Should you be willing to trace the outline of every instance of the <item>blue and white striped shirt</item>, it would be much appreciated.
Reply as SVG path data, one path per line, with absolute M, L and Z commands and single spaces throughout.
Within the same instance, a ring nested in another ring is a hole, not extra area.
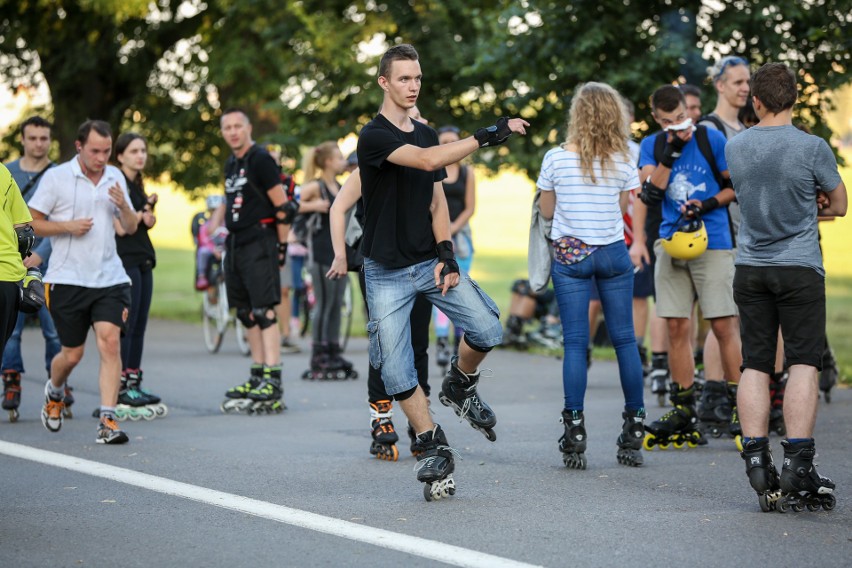
M 580 158 L 577 153 L 558 147 L 548 151 L 544 158 L 537 185 L 543 191 L 556 191 L 556 204 L 550 237 L 553 241 L 564 236 L 575 237 L 590 245 L 607 245 L 624 239 L 624 224 L 619 202 L 620 193 L 639 188 L 638 170 L 635 163 L 631 162 L 627 156 L 614 155 L 608 171 L 602 171 L 598 162 L 594 166 L 596 184 L 583 174 L 580 167 Z

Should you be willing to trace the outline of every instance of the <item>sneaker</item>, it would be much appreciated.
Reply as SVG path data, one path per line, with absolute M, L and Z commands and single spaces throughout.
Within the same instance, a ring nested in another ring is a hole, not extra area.
M 281 342 L 281 354 L 293 354 L 301 352 L 301 348 L 297 345 L 291 341 L 289 337 L 282 337 Z
M 97 433 L 96 442 L 102 444 L 122 444 L 128 442 L 129 438 L 120 428 L 114 417 L 110 415 L 101 415 Z
M 199 276 L 196 280 L 195 285 L 196 290 L 200 291 L 204 291 L 209 287 L 209 283 L 207 279 L 203 276 Z
M 57 432 L 61 429 L 63 422 L 63 417 L 65 406 L 64 400 L 54 400 L 48 393 L 48 382 L 45 386 L 45 404 L 42 409 L 41 416 L 42 422 L 45 428 L 52 432 Z

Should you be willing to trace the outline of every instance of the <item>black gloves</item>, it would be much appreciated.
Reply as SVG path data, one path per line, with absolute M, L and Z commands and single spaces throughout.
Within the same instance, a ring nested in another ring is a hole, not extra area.
M 496 146 L 501 144 L 507 140 L 512 133 L 508 125 L 508 118 L 502 117 L 496 121 L 495 125 L 484 128 L 480 128 L 475 132 L 474 137 L 478 142 L 480 148 L 488 146 Z
M 671 141 L 667 141 L 663 154 L 659 163 L 664 166 L 670 169 L 673 167 L 675 161 L 681 157 L 682 151 L 687 143 L 675 134 L 673 134 Z
M 443 277 L 453 273 L 459 274 L 460 272 L 459 267 L 455 259 L 452 241 L 448 240 L 437 244 L 436 249 L 439 261 L 445 263 L 440 275 Z
M 20 285 L 21 287 L 21 298 L 19 310 L 24 313 L 29 314 L 37 313 L 45 303 L 45 292 L 41 272 L 36 268 L 30 268 Z

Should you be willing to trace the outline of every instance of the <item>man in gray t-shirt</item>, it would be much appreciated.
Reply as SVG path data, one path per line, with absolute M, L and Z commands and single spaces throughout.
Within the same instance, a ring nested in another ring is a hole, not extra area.
M 817 215 L 845 216 L 847 208 L 846 188 L 840 178 L 834 157 L 826 142 L 792 127 L 792 109 L 797 97 L 796 77 L 786 65 L 770 62 L 756 72 L 751 81 L 754 108 L 761 123 L 728 142 L 725 152 L 742 217 L 734 283 L 734 298 L 740 310 L 743 358 L 743 371 L 738 392 L 738 408 L 743 434 L 743 457 L 751 486 L 758 492 L 761 509 L 834 508 L 834 482 L 817 474 L 813 464 L 815 445 L 813 435 L 818 399 L 817 371 L 821 368 L 825 334 L 825 281 L 818 242 Z M 789 371 L 783 408 L 787 439 L 782 441 L 784 460 L 780 478 L 773 464 L 768 441 L 770 406 L 769 379 L 773 371 L 779 324 Z

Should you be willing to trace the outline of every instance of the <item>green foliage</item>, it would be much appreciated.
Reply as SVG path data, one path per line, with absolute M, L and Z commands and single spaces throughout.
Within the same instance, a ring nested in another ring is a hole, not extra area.
M 435 125 L 454 123 L 469 133 L 503 115 L 521 115 L 534 124 L 529 136 L 475 157 L 493 168 L 510 163 L 535 178 L 544 150 L 562 140 L 567 109 L 577 84 L 592 80 L 609 82 L 637 104 L 637 120 L 648 122 L 647 96 L 660 84 L 681 80 L 701 82 L 707 64 L 700 54 L 742 54 L 757 64 L 772 60 L 788 61 L 797 69 L 803 88 L 801 118 L 823 137 L 828 135 L 822 107 L 831 103 L 825 92 L 849 81 L 850 38 L 845 32 L 852 13 L 850 0 L 825 0 L 803 3 L 793 0 L 730 0 L 709 5 L 699 0 L 674 3 L 669 0 L 606 0 L 567 2 L 552 0 L 414 0 L 382 3 L 371 0 L 305 0 L 286 2 L 267 0 L 23 0 L 0 0 L 0 57 L 7 81 L 15 87 L 39 82 L 39 71 L 49 87 L 62 157 L 71 155 L 76 127 L 89 116 L 107 119 L 119 130 L 135 129 L 148 137 L 153 156 L 152 173 L 166 172 L 189 191 L 219 181 L 226 149 L 218 133 L 218 117 L 223 107 L 242 106 L 253 116 L 255 139 L 286 145 L 288 154 L 298 158 L 298 147 L 355 132 L 375 114 L 382 100 L 375 84 L 378 58 L 388 45 L 405 42 L 417 46 L 425 75 L 419 109 Z

